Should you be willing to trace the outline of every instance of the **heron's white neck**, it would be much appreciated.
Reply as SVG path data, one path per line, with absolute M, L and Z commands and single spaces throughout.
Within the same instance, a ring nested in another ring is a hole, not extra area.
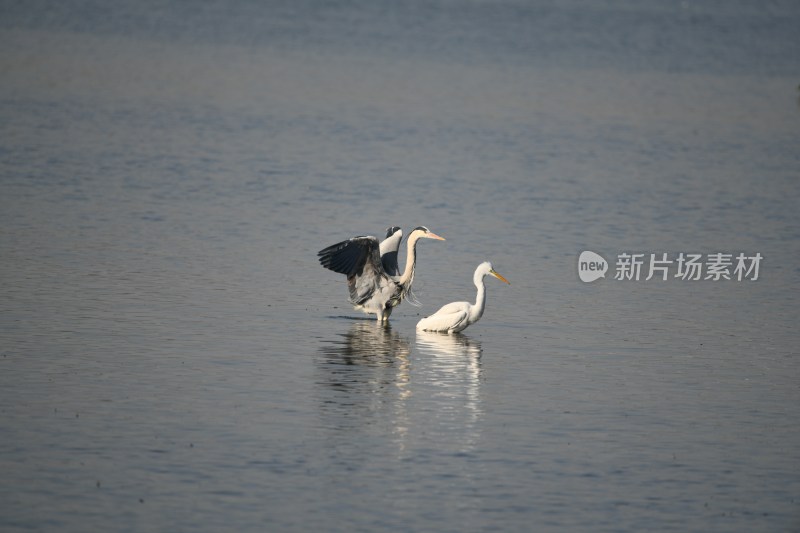
M 407 240 L 407 251 L 405 268 L 399 280 L 399 284 L 405 288 L 409 288 L 413 282 L 416 258 L 416 247 L 417 241 L 421 238 L 421 234 L 415 231 L 410 234 Z

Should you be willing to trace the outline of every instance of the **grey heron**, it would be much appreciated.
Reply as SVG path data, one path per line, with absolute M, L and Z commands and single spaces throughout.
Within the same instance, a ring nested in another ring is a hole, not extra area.
M 437 312 L 420 320 L 416 326 L 418 330 L 438 332 L 455 333 L 462 331 L 467 327 L 480 319 L 485 309 L 486 298 L 484 278 L 490 275 L 510 285 L 507 279 L 494 270 L 491 262 L 483 262 L 476 268 L 473 278 L 474 283 L 477 288 L 477 297 L 474 305 L 466 301 L 449 303 L 440 308 Z
M 392 311 L 407 295 L 413 282 L 416 260 L 416 246 L 419 239 L 426 238 L 440 240 L 446 240 L 420 225 L 409 234 L 407 241 L 407 251 L 405 268 L 399 277 L 389 275 L 383 265 L 380 255 L 380 246 L 377 238 L 370 236 L 358 236 L 330 246 L 318 252 L 319 260 L 323 267 L 347 276 L 350 303 L 367 314 L 376 314 L 377 322 L 387 322 Z

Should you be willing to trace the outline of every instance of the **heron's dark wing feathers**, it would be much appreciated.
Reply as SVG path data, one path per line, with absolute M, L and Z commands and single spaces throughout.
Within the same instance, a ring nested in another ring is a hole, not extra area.
M 378 278 L 368 264 L 363 272 L 363 275 L 348 277 L 349 301 L 354 305 L 362 305 L 366 302 L 371 299 L 379 287 L 378 282 Z
M 399 271 L 398 260 L 398 252 L 396 250 L 387 252 L 381 257 L 381 261 L 385 272 L 389 275 L 395 277 L 400 275 Z
M 381 301 L 381 306 L 392 307 L 401 301 L 397 297 L 400 291 L 400 286 L 385 273 L 381 260 L 379 241 L 373 236 L 360 236 L 333 245 L 318 252 L 319 260 L 324 267 L 347 276 L 350 302 L 355 305 L 365 305 L 380 293 L 386 301 Z
M 375 297 L 385 307 L 393 307 L 400 302 L 399 297 L 401 289 L 398 283 L 388 276 L 382 269 L 379 253 L 379 249 L 375 248 L 369 258 L 364 262 L 363 267 L 357 275 L 348 277 L 348 285 L 350 296 L 350 302 L 356 305 L 364 305 Z
M 367 236 L 358 236 L 328 247 L 318 252 L 319 260 L 322 266 L 338 273 L 344 274 L 349 278 L 356 275 L 360 275 L 363 270 L 365 264 L 368 260 L 373 261 L 377 258 L 377 264 L 380 265 L 380 258 L 378 254 L 379 243 L 375 237 Z

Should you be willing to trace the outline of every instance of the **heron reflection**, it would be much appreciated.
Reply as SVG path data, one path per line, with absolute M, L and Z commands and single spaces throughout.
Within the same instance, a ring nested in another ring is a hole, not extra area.
M 341 443 L 340 450 L 355 462 L 359 461 L 361 446 L 376 435 L 396 435 L 406 433 L 408 426 L 408 415 L 405 403 L 409 393 L 410 354 L 412 348 L 407 340 L 390 327 L 368 320 L 354 320 L 347 330 L 337 335 L 338 339 L 324 341 L 320 348 L 320 356 L 316 358 L 317 385 L 315 393 L 318 398 L 321 425 L 331 431 L 332 444 Z
M 374 366 L 394 366 L 397 360 L 407 358 L 410 351 L 409 343 L 391 328 L 377 327 L 376 323 L 370 320 L 355 320 L 347 332 L 340 334 L 341 340 L 331 341 L 321 347 L 321 351 L 326 356 L 328 364 Z
M 321 357 L 317 357 L 318 384 L 324 386 L 318 390 L 326 417 L 326 423 L 334 426 L 351 427 L 355 424 L 369 424 L 371 420 L 377 417 L 382 404 L 392 401 L 399 384 L 408 382 L 410 346 L 408 342 L 390 327 L 386 327 L 371 320 L 355 320 L 347 331 L 339 334 L 339 339 L 326 341 L 320 348 Z M 362 417 L 353 417 L 357 413 L 361 413 Z

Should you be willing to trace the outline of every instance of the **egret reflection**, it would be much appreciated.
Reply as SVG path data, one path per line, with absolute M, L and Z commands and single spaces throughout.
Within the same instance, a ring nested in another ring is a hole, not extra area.
M 479 361 L 482 353 L 482 348 L 480 342 L 462 334 L 456 333 L 447 335 L 419 330 L 416 333 L 416 343 L 421 352 L 437 357 L 461 357 L 471 360 L 474 364 L 479 365 Z
M 437 402 L 435 425 L 449 437 L 450 444 L 462 453 L 469 453 L 477 444 L 481 431 L 480 421 L 483 415 L 481 393 L 481 365 L 482 347 L 480 342 L 458 333 L 444 335 L 437 333 L 430 333 L 417 330 L 416 335 L 416 346 L 420 356 L 415 358 L 412 379 L 413 390 L 423 392 Z
M 420 353 L 419 364 L 415 366 L 414 376 L 424 377 L 429 386 L 439 389 L 438 394 L 455 398 L 462 398 L 466 401 L 464 405 L 472 411 L 478 410 L 480 401 L 479 390 L 481 375 L 481 363 L 482 347 L 478 341 L 457 333 L 446 335 L 417 331 L 416 344 Z

